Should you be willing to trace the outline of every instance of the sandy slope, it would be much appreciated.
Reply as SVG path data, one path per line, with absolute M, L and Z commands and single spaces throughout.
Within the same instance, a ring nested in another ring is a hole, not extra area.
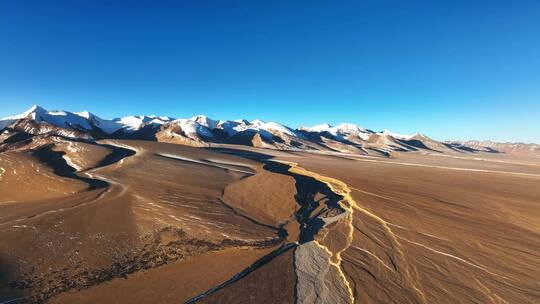
M 9 153 L 0 153 L 0 193 L 2 193 L 0 200 L 0 206 L 11 203 L 32 201 L 69 195 L 84 189 L 86 185 L 82 182 L 63 177 L 57 176 L 52 168 L 41 162 L 35 157 L 29 153 Z
M 35 300 L 45 299 L 60 292 L 74 288 L 84 288 L 138 271 L 153 268 L 207 252 L 231 248 L 267 248 L 279 244 L 277 229 L 259 225 L 248 217 L 239 215 L 220 200 L 226 186 L 254 173 L 250 167 L 254 162 L 226 155 L 175 145 L 138 142 L 101 142 L 134 150 L 135 154 L 103 167 L 80 172 L 76 175 L 107 183 L 98 189 L 78 192 L 46 203 L 32 203 L 34 208 L 5 210 L 4 220 L 0 224 L 0 241 L 3 245 L 0 257 L 1 263 L 10 266 L 10 271 L 3 273 L 3 282 L 11 282 L 9 286 L 3 285 L 2 299 L 10 298 L 13 294 L 12 285 L 26 297 L 31 297 Z M 182 155 L 186 160 L 180 160 L 169 156 L 174 154 Z M 215 283 L 208 281 L 207 289 Z M 26 250 L 31 243 L 33 250 Z

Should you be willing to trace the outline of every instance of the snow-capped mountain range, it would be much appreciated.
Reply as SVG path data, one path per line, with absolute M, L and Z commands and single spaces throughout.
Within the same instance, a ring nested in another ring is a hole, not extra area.
M 474 147 L 458 142 L 445 143 L 436 141 L 422 134 L 402 135 L 385 130 L 376 132 L 351 123 L 344 123 L 334 126 L 323 124 L 295 129 L 275 122 L 266 122 L 259 120 L 214 120 L 202 115 L 179 119 L 163 116 L 129 116 L 110 120 L 101 118 L 87 111 L 79 112 L 70 112 L 61 110 L 49 111 L 39 106 L 33 106 L 22 114 L 7 117 L 0 120 L 0 144 L 13 136 L 24 134 L 24 138 L 35 136 L 58 136 L 88 140 L 94 140 L 106 138 L 154 140 L 196 146 L 207 146 L 227 144 L 235 144 L 284 150 L 334 152 L 388 156 L 396 152 L 413 152 L 418 151 L 437 152 L 467 153 L 476 151 L 493 152 L 495 149 L 484 149 L 476 142 Z

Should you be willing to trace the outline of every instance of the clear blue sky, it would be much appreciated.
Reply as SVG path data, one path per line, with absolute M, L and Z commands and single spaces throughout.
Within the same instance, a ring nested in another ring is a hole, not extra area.
M 37 103 L 47 108 L 77 111 L 87 109 L 105 118 L 131 114 L 152 114 L 185 117 L 200 113 L 223 119 L 247 118 L 277 121 L 295 127 L 301 124 L 352 122 L 376 130 L 386 128 L 399 133 L 422 132 L 437 139 L 492 139 L 502 141 L 540 142 L 540 1 L 313 1 L 248 0 L 204 1 L 0 1 L 0 116 L 18 113 Z

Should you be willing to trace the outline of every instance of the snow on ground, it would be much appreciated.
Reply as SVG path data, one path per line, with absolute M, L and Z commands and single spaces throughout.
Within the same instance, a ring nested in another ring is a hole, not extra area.
M 74 168 L 77 171 L 81 171 L 82 169 L 83 168 L 72 159 L 72 156 L 70 156 L 66 153 L 67 154 L 63 154 L 62 157 L 70 167 Z M 77 152 L 79 152 L 79 149 L 75 146 L 73 142 L 69 141 L 68 140 L 67 150 L 69 150 L 72 154 L 76 155 Z
M 251 175 L 255 173 L 248 171 L 229 167 L 222 165 L 221 166 L 219 162 L 213 161 L 204 161 L 185 157 L 173 154 L 165 153 L 159 153 L 161 154 L 156 154 L 163 157 L 175 159 L 190 162 L 201 164 L 227 170 L 243 173 L 249 174 Z
M 209 162 L 217 163 L 225 165 L 230 165 L 239 166 L 243 167 L 252 168 L 252 166 L 248 164 L 240 162 L 228 161 L 219 159 L 209 158 L 205 160 Z

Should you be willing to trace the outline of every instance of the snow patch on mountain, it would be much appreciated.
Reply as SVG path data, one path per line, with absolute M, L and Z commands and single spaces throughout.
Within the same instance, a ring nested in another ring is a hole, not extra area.
M 31 119 L 37 122 L 46 122 L 60 128 L 71 128 L 79 130 L 83 130 L 90 131 L 92 128 L 87 119 L 74 113 L 60 110 L 48 111 L 41 107 L 36 105 L 21 114 L 4 118 L 0 124 L 0 128 L 5 128 L 17 120 L 26 118 Z
M 180 126 L 181 130 L 189 137 L 194 137 L 197 135 L 199 135 L 210 138 L 214 136 L 213 135 L 211 131 L 205 126 L 197 122 L 190 119 L 177 119 L 172 122 L 172 124 L 176 124 L 176 125 Z
M 309 132 L 326 132 L 332 127 L 331 125 L 327 123 L 322 123 L 324 124 L 315 125 L 311 127 L 307 128 L 300 128 L 302 129 Z
M 208 116 L 200 115 L 196 115 L 189 119 L 196 122 L 203 126 L 204 126 L 210 129 L 214 129 L 218 127 L 219 121 L 214 120 L 207 117 Z
M 24 112 L 18 115 L 10 116 L 3 118 L 2 121 L 9 120 L 13 121 L 16 120 L 26 118 L 36 119 L 40 114 L 46 114 L 47 112 L 45 109 L 37 105 L 33 105 L 31 108 Z
M 358 136 L 363 140 L 367 140 L 372 132 L 366 129 L 355 124 L 349 123 L 342 123 L 334 127 L 327 123 L 317 125 L 307 128 L 299 128 L 302 130 L 309 132 L 315 133 L 319 133 L 326 132 L 339 139 L 346 139 L 351 136 Z
M 154 115 L 147 116 L 145 115 L 139 115 L 135 116 L 128 116 L 120 118 L 117 118 L 111 121 L 120 126 L 117 130 L 119 129 L 123 129 L 128 132 L 131 132 L 139 130 L 145 126 L 150 125 L 159 126 L 171 121 L 172 119 L 168 117 L 164 116 L 158 117 Z M 112 124 L 109 125 L 111 131 L 113 129 Z
M 406 135 L 395 133 L 392 132 L 386 129 L 381 132 L 380 132 L 376 134 L 383 135 L 388 135 L 394 138 L 402 140 L 409 140 L 413 137 L 417 135 L 418 133 L 411 135 Z

